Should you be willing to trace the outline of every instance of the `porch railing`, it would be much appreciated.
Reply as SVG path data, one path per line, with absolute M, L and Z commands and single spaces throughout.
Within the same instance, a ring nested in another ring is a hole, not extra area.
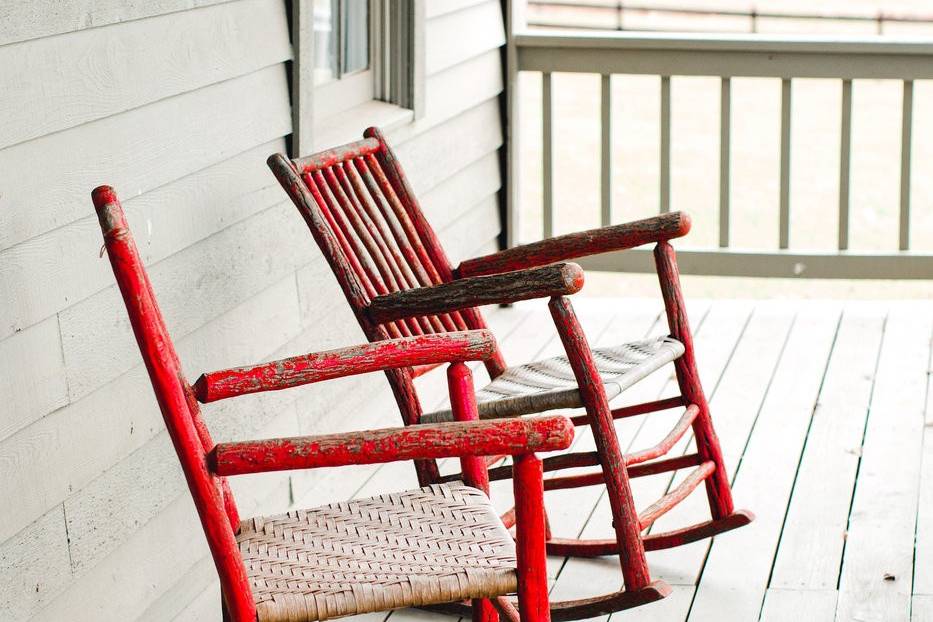
M 670 209 L 671 131 L 671 76 L 713 76 L 721 79 L 718 248 L 678 250 L 683 272 L 713 275 L 783 277 L 933 279 L 933 254 L 916 252 L 910 249 L 911 203 L 910 183 L 914 80 L 933 79 L 933 43 L 877 38 L 855 40 L 727 35 L 561 32 L 517 34 L 510 43 L 514 70 L 542 73 L 543 233 L 546 238 L 554 234 L 553 149 L 554 108 L 551 73 L 558 72 L 601 74 L 601 224 L 610 224 L 612 216 L 611 131 L 612 115 L 611 74 L 660 75 L 660 168 L 659 203 L 662 214 Z M 898 248 L 883 252 L 855 252 L 849 250 L 852 105 L 852 81 L 861 79 L 893 79 L 903 82 L 901 138 Z M 781 79 L 780 163 L 778 248 L 772 251 L 734 249 L 730 235 L 731 99 L 733 77 L 768 77 Z M 791 104 L 794 78 L 826 78 L 839 80 L 842 95 L 837 251 L 811 251 L 792 248 L 790 220 Z M 583 262 L 593 269 L 616 271 L 649 271 L 654 268 L 648 250 L 596 256 Z M 509 209 L 510 232 L 517 231 L 519 201 L 513 200 Z M 516 136 L 517 97 L 512 96 L 511 136 Z

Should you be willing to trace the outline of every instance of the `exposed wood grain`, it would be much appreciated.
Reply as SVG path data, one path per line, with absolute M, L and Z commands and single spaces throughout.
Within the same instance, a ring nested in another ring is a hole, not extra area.
M 489 331 L 466 331 L 436 334 L 392 340 L 293 357 L 247 367 L 234 368 L 202 374 L 193 387 L 200 402 L 208 402 L 244 394 L 283 389 L 345 376 L 378 371 L 394 367 L 410 367 L 416 365 L 471 360 L 483 360 L 495 351 L 495 339 Z
M 734 532 L 713 541 L 690 612 L 690 620 L 754 620 L 760 613 L 800 457 L 839 321 L 839 309 L 834 305 L 804 305 L 799 311 L 761 408 L 736 476 L 732 492 L 740 502 L 756 512 L 755 526 Z
M 239 523 L 238 510 L 228 484 L 209 469 L 207 455 L 213 445 L 211 434 L 204 421 L 184 374 L 178 355 L 163 319 L 153 290 L 116 193 L 111 186 L 99 186 L 92 191 L 92 199 L 100 224 L 106 251 L 142 358 L 165 425 L 179 460 L 222 586 L 225 611 L 236 620 L 250 620 L 256 616 L 256 605 L 251 595 L 246 569 L 238 550 L 234 529 Z
M 258 212 L 282 201 L 281 192 L 267 172 L 255 165 L 273 150 L 281 149 L 285 143 L 280 139 L 255 148 L 125 202 L 128 220 L 144 244 L 141 253 L 146 263 L 154 263 Z M 88 216 L 0 252 L 0 298 L 17 300 L 17 305 L 0 305 L 0 334 L 15 327 L 29 326 L 85 299 L 93 293 L 112 285 L 112 277 L 94 249 L 99 248 L 99 231 L 94 216 Z
M 458 273 L 464 277 L 492 274 L 574 259 L 580 257 L 627 249 L 649 243 L 684 236 L 690 231 L 690 217 L 681 211 L 633 222 L 563 235 L 536 242 L 515 247 L 494 254 L 465 261 L 458 267 Z
M 688 307 L 692 324 L 699 327 L 695 334 L 695 342 L 701 379 L 715 402 L 718 382 L 742 334 L 751 309 L 750 305 L 725 302 L 717 302 L 704 317 L 706 308 Z M 642 425 L 636 427 L 622 437 L 629 443 L 629 450 L 650 444 L 667 432 L 680 416 L 680 411 L 658 412 L 644 418 Z M 673 377 L 655 374 L 622 395 L 625 401 L 651 399 L 680 394 Z M 580 564 L 578 559 L 569 559 L 559 577 L 555 592 L 560 589 L 562 594 L 581 596 L 580 589 L 590 593 L 592 579 L 588 567 Z M 641 508 L 665 493 L 670 479 L 670 475 L 633 479 L 631 487 Z M 580 535 L 585 538 L 604 538 L 612 532 L 608 529 L 610 519 L 608 503 L 605 497 L 600 500 Z M 692 585 L 687 572 L 676 566 L 658 562 L 660 551 L 647 554 L 655 576 L 673 583 L 674 589 L 679 584 Z M 639 393 L 642 387 L 651 393 Z M 694 522 L 697 516 L 690 517 Z
M 579 305 L 581 322 L 594 347 L 614 345 L 643 338 L 651 329 L 656 329 L 660 306 L 657 301 L 644 301 L 636 307 L 627 308 L 623 319 L 616 308 L 589 304 L 582 298 Z M 599 485 L 581 488 L 549 490 L 546 494 L 546 498 L 552 534 L 558 538 L 578 538 L 589 517 L 589 512 L 580 512 L 579 507 L 593 507 L 604 493 L 604 488 Z M 616 555 L 609 559 L 613 568 L 609 583 L 614 584 L 597 586 L 588 582 L 576 585 L 578 591 L 560 591 L 560 578 L 565 559 L 550 556 L 550 574 L 559 580 L 552 590 L 552 598 L 559 601 L 589 597 L 618 590 L 622 577 Z M 591 429 L 586 427 L 579 429 L 573 452 L 595 452 L 596 446 Z M 564 350 L 560 340 L 553 340 L 538 356 L 519 360 L 534 360 L 545 357 L 564 355 Z M 633 425 L 616 421 L 615 428 L 623 445 L 629 441 Z M 549 473 L 546 481 L 551 481 L 557 475 L 575 475 L 594 471 L 593 468 L 579 468 Z M 603 519 L 608 536 L 614 538 L 611 516 L 607 515 Z M 651 384 L 656 377 L 664 375 L 659 373 L 635 385 L 635 387 Z M 576 414 L 582 412 L 577 409 L 569 412 Z
M 848 306 L 844 312 L 799 469 L 770 583 L 771 588 L 823 590 L 836 588 L 837 584 L 856 473 L 884 323 L 884 308 Z
M 563 523 L 561 532 L 555 528 L 555 535 L 566 534 L 584 538 L 609 538 L 613 536 L 608 498 L 597 486 L 566 491 L 565 496 L 559 498 Z M 559 571 L 552 593 L 552 599 L 583 598 L 618 588 L 620 576 L 615 557 L 597 559 L 569 558 L 556 565 Z M 665 329 L 664 320 L 657 318 L 653 326 L 640 321 L 625 329 L 629 322 L 629 312 L 618 307 L 609 330 L 601 337 L 601 345 L 645 337 L 646 331 L 654 334 Z M 651 375 L 621 395 L 620 403 L 635 403 L 655 399 L 671 381 L 671 369 Z M 663 418 L 665 413 L 655 413 L 647 417 L 616 421 L 615 427 L 626 451 L 643 446 L 640 430 L 655 418 Z M 700 327 L 698 334 L 702 335 L 706 305 L 690 307 L 694 324 Z M 632 479 L 632 485 L 638 503 L 643 506 L 655 499 L 638 494 L 641 479 Z M 575 449 L 583 449 L 594 445 L 588 430 L 582 433 Z M 584 516 L 576 509 L 582 506 L 591 506 L 596 503 L 593 513 Z M 585 312 L 585 305 L 581 304 L 581 316 L 584 322 L 591 323 L 593 318 Z M 656 605 L 649 605 L 631 611 L 655 610 Z M 667 611 L 669 607 L 663 606 L 661 611 Z M 641 329 L 641 334 L 630 332 Z M 661 436 L 668 430 L 660 429 Z
M 434 286 L 401 291 L 374 298 L 367 311 L 374 322 L 383 323 L 402 318 L 441 313 L 480 305 L 510 303 L 522 300 L 573 294 L 583 287 L 583 272 L 576 264 L 564 263 L 545 267 L 497 275 L 460 279 L 452 282 Z
M 6 186 L 0 201 L 0 250 L 87 216 L 87 188 L 105 179 L 131 196 L 140 194 L 284 135 L 291 130 L 284 66 L 277 65 L 246 75 L 30 141 L 0 151 L 0 166 L 8 179 L 16 179 L 18 183 Z M 32 173 L 33 164 L 40 161 L 49 169 L 57 171 L 56 184 L 48 184 L 43 178 Z M 176 121 L 181 118 L 187 120 L 183 125 Z
M 229 475 L 301 468 L 312 468 L 411 460 L 419 458 L 432 458 L 506 454 L 528 451 L 552 451 L 566 448 L 573 439 L 573 426 L 566 418 L 558 416 L 536 417 L 488 422 L 433 424 L 352 433 L 218 444 L 211 453 L 210 462 L 218 475 Z
M 273 0 L 241 0 L 195 11 L 184 11 L 99 29 L 87 29 L 69 34 L 0 47 L 0 84 L 12 86 L 0 91 L 0 108 L 6 112 L 0 119 L 0 148 L 8 146 L 105 117 L 218 82 L 244 75 L 289 59 L 291 55 L 284 5 Z
M 928 374 L 925 368 L 930 358 L 931 315 L 903 309 L 888 314 L 865 434 L 854 497 L 848 523 L 839 589 L 836 617 L 840 620 L 852 619 L 909 620 L 914 560 L 915 529 L 920 489 L 920 474 Z

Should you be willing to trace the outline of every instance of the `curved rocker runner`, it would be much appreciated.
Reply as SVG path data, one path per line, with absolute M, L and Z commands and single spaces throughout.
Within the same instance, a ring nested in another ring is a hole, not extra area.
M 424 215 L 398 161 L 378 129 L 370 127 L 360 141 L 290 161 L 279 153 L 268 158 L 269 166 L 298 209 L 336 277 L 367 338 L 374 343 L 402 337 L 418 337 L 487 327 L 477 306 L 545 297 L 567 356 L 510 368 L 497 348 L 482 359 L 493 382 L 476 394 L 480 418 L 503 420 L 560 408 L 582 407 L 586 413 L 573 419 L 575 425 L 592 427 L 596 452 L 575 452 L 545 459 L 544 470 L 552 471 L 583 466 L 599 467 L 590 473 L 545 479 L 545 490 L 604 484 L 610 501 L 615 538 L 608 541 L 549 537 L 546 550 L 551 554 L 589 557 L 618 554 L 625 589 L 591 599 L 550 603 L 554 620 L 589 618 L 663 598 L 671 588 L 651 578 L 644 552 L 677 546 L 745 525 L 753 519 L 751 512 L 735 510 L 721 452 L 696 367 L 692 338 L 681 291 L 675 253 L 668 240 L 688 234 L 691 220 L 683 213 L 671 213 L 634 222 L 555 237 L 465 261 L 454 268 Z M 656 244 L 654 254 L 670 332 L 668 337 L 591 350 L 568 298 L 583 287 L 583 269 L 569 261 L 579 257 L 633 248 L 648 243 Z M 658 445 L 627 455 L 622 453 L 613 420 L 681 407 L 682 418 Z M 453 410 L 424 413 L 412 379 L 432 368 L 433 364 L 386 370 L 405 425 L 422 425 L 453 420 Z M 643 378 L 673 361 L 681 394 L 677 397 L 613 410 L 608 402 Z M 710 519 L 666 533 L 642 534 L 660 517 L 683 500 L 702 483 L 710 505 Z M 682 482 L 642 511 L 636 510 L 629 479 L 692 468 Z M 434 460 L 414 461 L 421 485 L 457 481 L 464 476 L 441 477 Z M 664 458 L 686 433 L 691 431 L 697 448 L 693 454 Z M 494 480 L 511 477 L 510 469 L 498 466 L 489 473 Z M 502 517 L 508 526 L 515 518 L 510 511 Z

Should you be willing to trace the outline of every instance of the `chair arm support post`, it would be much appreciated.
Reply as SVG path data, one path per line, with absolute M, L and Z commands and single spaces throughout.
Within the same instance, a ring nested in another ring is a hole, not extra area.
M 690 217 L 684 212 L 674 212 L 637 221 L 558 236 L 508 249 L 484 256 L 463 261 L 457 269 L 457 274 L 462 278 L 495 274 L 549 264 L 560 261 L 568 261 L 576 258 L 633 248 L 641 245 L 684 236 L 689 232 L 691 225 Z
M 556 296 L 549 303 L 550 311 L 579 388 L 582 400 L 591 418 L 590 426 L 601 462 L 613 517 L 613 523 L 620 549 L 620 559 L 625 586 L 630 591 L 641 589 L 650 583 L 650 574 L 644 554 L 634 501 L 629 483 L 625 462 L 602 381 L 589 344 L 568 299 Z
M 346 376 L 426 364 L 486 360 L 496 353 L 496 341 L 489 330 L 470 330 L 384 340 L 356 346 L 298 356 L 246 367 L 234 368 L 203 374 L 192 387 L 199 402 L 205 403 L 236 396 L 267 391 L 279 390 Z
M 677 379 L 685 403 L 697 405 L 699 412 L 693 422 L 694 435 L 698 453 L 704 461 L 711 461 L 715 466 L 715 471 L 705 481 L 711 512 L 714 519 L 726 518 L 734 512 L 728 473 L 724 466 L 721 447 L 715 431 L 695 360 L 694 346 L 685 303 L 683 298 L 674 248 L 665 240 L 656 245 L 654 253 L 658 276 L 671 336 L 682 343 L 685 351 L 674 363 Z
M 479 417 L 471 371 L 463 362 L 452 363 L 448 368 L 447 374 L 450 402 L 455 421 L 461 422 L 478 421 Z M 489 476 L 485 457 L 472 455 L 460 457 L 461 469 L 465 483 L 482 491 L 489 496 Z
M 404 290 L 374 298 L 368 307 L 367 312 L 372 321 L 381 324 L 405 318 L 444 313 L 490 304 L 504 304 L 530 299 L 574 294 L 582 289 L 584 277 L 582 268 L 572 263 L 561 263 L 543 267 L 487 276 L 461 279 L 435 286 Z
M 565 416 L 550 415 L 499 421 L 479 421 L 416 425 L 403 428 L 394 428 L 334 434 L 224 443 L 216 445 L 207 458 L 214 472 L 219 475 L 232 475 L 289 470 L 469 456 L 510 455 L 539 451 L 544 452 L 568 448 L 572 441 L 574 432 L 572 423 Z
M 518 590 L 519 611 L 523 621 L 550 622 L 550 608 L 546 570 L 546 518 L 544 513 L 543 468 L 541 460 L 531 452 L 515 457 L 513 482 L 515 502 L 516 548 L 518 577 L 519 581 Z

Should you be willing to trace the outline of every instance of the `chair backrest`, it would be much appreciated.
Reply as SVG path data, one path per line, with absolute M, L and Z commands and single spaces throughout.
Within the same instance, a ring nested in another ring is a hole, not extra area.
M 485 328 L 485 324 L 477 309 L 408 319 L 376 326 L 366 317 L 365 308 L 375 296 L 402 290 L 445 283 L 453 279 L 453 269 L 435 233 L 426 219 L 397 160 L 378 129 L 369 127 L 363 140 L 291 161 L 278 154 L 269 158 L 269 165 L 293 200 L 334 272 L 369 340 L 461 330 Z
M 179 459 L 197 510 L 227 598 L 242 599 L 238 602 L 228 602 L 228 608 L 239 612 L 248 611 L 253 606 L 248 583 L 244 566 L 238 552 L 234 531 L 240 525 L 235 502 L 225 479 L 210 472 L 207 456 L 214 446 L 191 387 L 185 378 L 172 341 L 165 325 L 148 277 L 115 192 L 109 186 L 100 186 L 93 191 L 92 196 L 102 231 L 108 256 L 169 434 Z

